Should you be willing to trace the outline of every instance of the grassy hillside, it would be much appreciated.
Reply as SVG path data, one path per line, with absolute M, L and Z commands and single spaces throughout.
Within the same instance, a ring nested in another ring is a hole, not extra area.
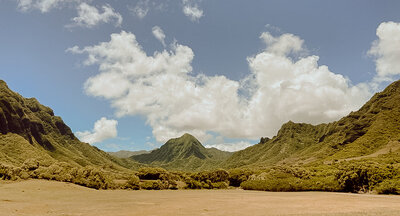
M 171 139 L 158 149 L 154 150 L 147 154 L 136 155 L 131 157 L 132 159 L 137 161 L 141 163 L 150 164 L 154 166 L 158 166 L 169 169 L 188 170 L 200 170 L 214 168 L 218 166 L 218 164 L 229 157 L 231 153 L 218 150 L 214 148 L 208 149 L 203 146 L 195 137 L 189 134 L 185 134 L 178 138 Z
M 400 80 L 388 86 L 384 91 L 376 94 L 361 108 L 338 121 L 327 124 L 314 125 L 289 122 L 283 125 L 276 136 L 271 139 L 235 153 L 226 161 L 222 165 L 227 168 L 240 167 L 244 166 L 258 168 L 281 164 L 308 164 L 323 163 L 328 164 L 335 161 L 352 160 L 375 157 L 385 157 L 385 155 L 398 155 L 400 147 Z
M 122 159 L 114 157 L 86 143 L 80 142 L 74 135 L 71 130 L 63 121 L 60 117 L 54 115 L 53 109 L 40 104 L 35 98 L 25 98 L 9 89 L 5 82 L 0 80 L 0 162 L 9 165 L 21 166 L 26 159 L 36 159 L 42 164 L 51 164 L 57 161 L 66 162 L 71 165 L 80 167 L 89 165 L 114 169 L 123 169 L 137 166 L 137 163 L 127 159 Z
M 139 155 L 149 153 L 149 151 L 143 150 L 138 151 L 134 151 L 120 150 L 121 151 L 113 152 L 106 152 L 109 154 L 116 157 L 121 158 L 128 158 L 135 155 Z

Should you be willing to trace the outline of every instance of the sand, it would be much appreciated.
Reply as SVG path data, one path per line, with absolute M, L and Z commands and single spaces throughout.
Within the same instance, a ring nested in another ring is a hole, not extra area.
M 400 196 L 319 192 L 268 192 L 236 190 L 203 190 L 153 191 L 95 190 L 67 183 L 39 180 L 31 180 L 18 182 L 8 182 L 0 181 L 0 216 L 11 216 L 40 216 L 96 216 L 107 215 L 114 216 L 137 215 L 255 215 L 347 215 L 351 216 L 364 215 L 400 215 Z

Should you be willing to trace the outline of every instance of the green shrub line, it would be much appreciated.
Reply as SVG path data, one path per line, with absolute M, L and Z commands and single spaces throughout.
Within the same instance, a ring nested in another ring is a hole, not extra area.
M 400 194 L 400 166 L 397 161 L 390 163 L 382 163 L 378 161 L 346 161 L 330 164 L 315 164 L 309 167 L 301 166 L 290 166 L 284 165 L 257 169 L 239 168 L 228 170 L 219 169 L 210 171 L 192 172 L 168 171 L 162 168 L 150 167 L 143 167 L 138 170 L 124 173 L 113 173 L 107 170 L 91 166 L 81 167 L 75 167 L 63 162 L 58 162 L 46 167 L 33 159 L 27 159 L 21 167 L 16 167 L 0 164 L 0 180 L 43 179 L 72 183 L 95 189 L 161 190 L 192 189 L 223 189 L 240 187 L 245 190 L 278 191 L 326 191 L 362 193 L 373 192 L 380 194 Z

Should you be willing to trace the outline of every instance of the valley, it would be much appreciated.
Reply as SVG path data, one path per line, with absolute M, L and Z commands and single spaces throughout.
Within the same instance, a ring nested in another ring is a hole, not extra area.
M 213 148 L 205 148 L 196 137 L 187 133 L 177 138 L 172 138 L 159 148 L 149 151 L 107 153 L 87 143 L 81 142 L 61 118 L 55 115 L 52 109 L 41 104 L 35 98 L 25 98 L 9 89 L 5 81 L 0 81 L 0 180 L 18 180 L 41 179 L 73 183 L 95 189 L 143 189 L 147 190 L 182 189 L 227 189 L 239 188 L 247 190 L 276 191 L 317 191 L 392 194 L 400 194 L 400 81 L 393 82 L 383 91 L 375 94 L 363 107 L 335 122 L 317 125 L 289 122 L 285 123 L 273 138 L 261 138 L 259 143 L 237 152 L 226 152 Z

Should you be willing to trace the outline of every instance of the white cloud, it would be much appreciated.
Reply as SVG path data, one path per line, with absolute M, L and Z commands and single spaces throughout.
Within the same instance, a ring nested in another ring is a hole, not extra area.
M 378 40 L 374 41 L 372 46 L 368 53 L 376 58 L 376 68 L 377 74 L 376 81 L 380 81 L 389 80 L 395 75 L 400 75 L 400 23 L 390 22 L 384 22 L 379 25 L 376 31 L 376 35 L 378 36 Z
M 81 3 L 77 8 L 78 16 L 73 18 L 72 17 L 73 24 L 67 25 L 67 27 L 71 27 L 78 26 L 84 27 L 91 28 L 101 23 L 107 23 L 114 22 L 115 27 L 116 26 L 121 26 L 123 18 L 122 18 L 121 14 L 118 13 L 114 11 L 114 10 L 111 6 L 107 4 L 102 6 L 102 8 L 103 12 L 100 12 L 96 7 L 89 5 L 86 3 Z
M 85 0 L 17 0 L 18 4 L 17 8 L 20 10 L 25 12 L 26 11 L 33 9 L 35 9 L 39 10 L 43 13 L 49 12 L 50 10 L 54 8 L 58 8 L 65 4 L 76 3 L 84 1 Z
M 206 148 L 216 148 L 223 151 L 233 152 L 241 150 L 246 148 L 252 145 L 248 142 L 242 141 L 241 142 L 233 143 L 227 143 L 215 144 L 205 145 Z
M 154 26 L 152 29 L 153 36 L 158 40 L 161 42 L 164 47 L 166 46 L 165 41 L 165 35 L 162 29 L 158 26 Z
M 192 1 L 188 0 L 183 0 L 182 3 L 183 3 L 183 7 L 182 10 L 185 15 L 191 19 L 191 21 L 197 21 L 203 16 L 204 16 L 202 8 L 201 10 L 198 5 Z
M 285 34 L 275 37 L 266 32 L 260 36 L 268 46 L 263 51 L 247 59 L 251 73 L 242 81 L 231 80 L 224 76 L 193 75 L 191 63 L 195 55 L 190 47 L 174 43 L 171 49 L 148 56 L 137 42 L 134 34 L 122 31 L 118 34 L 111 34 L 111 41 L 81 48 L 77 47 L 69 48 L 69 52 L 89 55 L 84 64 L 99 66 L 99 74 L 88 79 L 85 84 L 85 91 L 89 95 L 107 99 L 116 110 L 117 116 L 136 115 L 144 115 L 153 130 L 153 134 L 158 142 L 164 142 L 172 137 L 177 137 L 186 132 L 193 134 L 203 143 L 214 137 L 210 132 L 229 138 L 257 139 L 261 137 L 274 135 L 282 124 L 290 120 L 297 122 L 320 123 L 336 120 L 361 106 L 371 95 L 366 84 L 353 85 L 345 76 L 331 72 L 326 65 L 318 66 L 318 56 L 311 55 L 300 58 L 290 58 L 306 51 L 303 47 L 303 40 L 293 34 Z
M 284 34 L 279 37 L 275 37 L 273 36 L 268 32 L 263 32 L 260 37 L 264 42 L 267 45 L 266 52 L 271 53 L 273 53 L 277 55 L 288 55 L 292 53 L 297 53 L 304 50 L 303 45 L 304 41 L 298 37 L 292 34 Z
M 139 0 L 133 7 L 131 4 L 128 8 L 132 14 L 140 19 L 142 19 L 148 15 L 150 11 L 166 11 L 169 6 L 169 0 L 151 0 L 153 1 L 147 0 Z
M 150 8 L 149 7 L 149 0 L 142 0 L 138 2 L 135 7 L 129 7 L 129 10 L 135 15 L 139 18 L 142 19 L 148 14 Z
M 104 141 L 104 140 L 117 137 L 117 126 L 118 122 L 115 120 L 110 120 L 104 117 L 101 118 L 101 119 L 95 122 L 94 127 L 92 131 L 77 132 L 75 133 L 81 141 L 86 142 L 92 144 Z

